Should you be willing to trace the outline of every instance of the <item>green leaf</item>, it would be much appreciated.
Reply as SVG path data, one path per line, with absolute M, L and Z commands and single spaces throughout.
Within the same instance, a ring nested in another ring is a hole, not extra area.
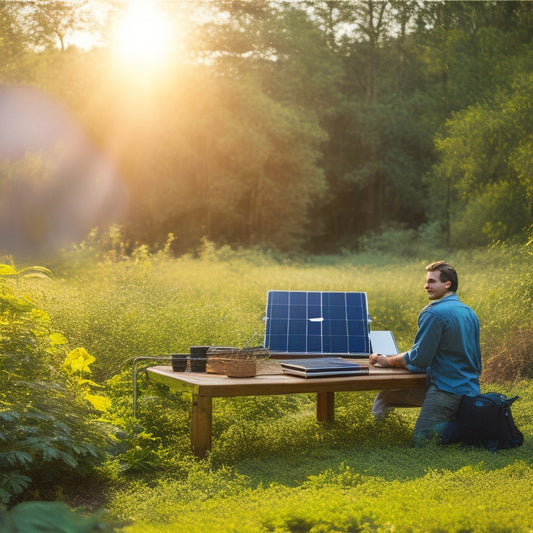
M 103 386 L 97 383 L 92 380 L 86 379 L 81 379 L 76 382 L 80 385 L 87 384 L 88 384 L 94 387 L 101 387 Z
M 50 341 L 53 346 L 60 345 L 64 345 L 68 343 L 68 339 L 63 335 L 59 333 L 53 333 L 49 335 Z
M 95 395 L 87 393 L 84 398 L 92 404 L 94 408 L 100 411 L 104 412 L 108 410 L 111 406 L 111 400 L 102 396 Z
M 6 264 L 0 264 L 0 276 L 5 276 L 3 277 L 11 276 L 15 276 L 17 275 L 17 271 L 11 266 Z
M 0 420 L 2 420 L 5 422 L 14 422 L 19 421 L 20 417 L 18 413 L 14 411 L 0 411 Z
M 22 492 L 32 481 L 30 477 L 16 472 L 10 472 L 7 474 L 0 473 L 0 498 L 3 503 L 7 503 L 12 495 Z
M 12 531 L 17 531 L 51 533 L 87 533 L 94 530 L 98 525 L 98 519 L 95 517 L 87 517 L 81 516 L 74 512 L 68 505 L 57 502 L 23 502 L 14 507 L 7 515 L 13 527 Z
M 28 267 L 24 268 L 18 272 L 18 276 L 19 275 L 26 277 L 34 277 L 46 279 L 49 279 L 49 277 L 52 273 L 50 270 L 44 267 L 37 266 Z
M 91 373 L 89 365 L 95 361 L 95 358 L 89 354 L 84 348 L 76 348 L 67 355 L 64 364 L 63 362 L 63 367 L 70 371 L 71 373 L 78 372 L 86 372 Z
M 20 466 L 26 467 L 33 462 L 33 458 L 28 452 L 18 451 L 14 450 L 14 451 L 0 453 L 0 466 L 11 466 L 9 467 Z

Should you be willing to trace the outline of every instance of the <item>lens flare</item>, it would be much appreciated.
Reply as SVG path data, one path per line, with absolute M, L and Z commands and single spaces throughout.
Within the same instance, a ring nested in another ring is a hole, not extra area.
M 0 90 L 0 249 L 3 253 L 36 255 L 44 253 L 49 254 L 83 239 L 93 227 L 119 221 L 126 206 L 126 192 L 119 175 L 111 161 L 91 144 L 78 124 L 65 108 L 45 94 L 35 89 L 27 87 L 5 87 Z

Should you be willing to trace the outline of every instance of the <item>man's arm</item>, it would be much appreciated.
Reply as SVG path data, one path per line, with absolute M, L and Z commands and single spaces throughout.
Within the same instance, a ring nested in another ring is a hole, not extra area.
M 386 356 L 379 354 L 371 354 L 369 358 L 369 363 L 371 366 L 382 367 L 398 368 L 405 369 L 409 369 L 404 360 L 405 352 L 403 353 L 391 356 Z

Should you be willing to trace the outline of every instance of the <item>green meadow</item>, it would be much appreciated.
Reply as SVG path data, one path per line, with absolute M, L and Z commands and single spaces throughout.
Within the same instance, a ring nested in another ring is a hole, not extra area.
M 27 488 L 12 499 L 11 504 L 26 500 L 64 501 L 81 514 L 97 518 L 109 530 L 128 532 L 353 532 L 357 531 L 514 532 L 532 532 L 533 444 L 532 318 L 533 280 L 529 247 L 505 246 L 439 256 L 393 257 L 380 252 L 301 258 L 282 257 L 264 252 L 219 250 L 207 243 L 198 254 L 174 258 L 165 252 L 151 253 L 141 248 L 129 256 L 83 247 L 51 263 L 49 279 L 24 278 L 8 280 L 17 294 L 26 295 L 49 317 L 49 328 L 68 340 L 57 360 L 75 348 L 83 347 L 94 359 L 85 375 L 94 383 L 93 392 L 109 401 L 108 409 L 87 414 L 109 434 L 107 454 L 87 467 L 60 469 L 61 477 L 40 466 Z M 266 295 L 268 289 L 366 291 L 373 329 L 392 329 L 400 350 L 408 349 L 416 330 L 417 314 L 427 301 L 423 287 L 426 264 L 437 259 L 448 259 L 459 270 L 459 297 L 477 311 L 482 325 L 481 338 L 485 368 L 482 390 L 521 396 L 513 406 L 514 419 L 524 435 L 523 447 L 495 452 L 459 446 L 412 448 L 411 435 L 418 409 L 398 409 L 381 424 L 370 416 L 374 392 L 336 394 L 336 423 L 328 428 L 316 423 L 314 396 L 298 395 L 216 399 L 213 408 L 213 449 L 203 461 L 192 457 L 189 439 L 190 396 L 148 383 L 142 366 L 170 363 L 146 361 L 137 364 L 138 391 L 137 418 L 133 415 L 132 359 L 139 356 L 164 357 L 173 352 L 187 352 L 191 344 L 254 346 L 262 344 Z
M 0 0 L 0 533 L 196 533 L 319 533 L 332 532 L 533 533 L 533 164 L 533 1 L 245 0 Z M 400 352 L 411 348 L 419 312 L 426 304 L 425 265 L 447 259 L 459 271 L 459 297 L 480 316 L 483 362 L 482 389 L 519 397 L 511 409 L 525 440 L 522 447 L 495 452 L 456 445 L 413 449 L 412 434 L 419 409 L 398 409 L 379 423 L 370 414 L 376 391 L 335 394 L 335 424 L 318 424 L 314 394 L 213 399 L 213 447 L 203 460 L 193 456 L 190 439 L 192 396 L 148 381 L 146 367 L 171 363 L 170 353 L 187 353 L 192 345 L 252 347 L 263 345 L 267 290 L 366 291 L 373 330 L 392 330 Z

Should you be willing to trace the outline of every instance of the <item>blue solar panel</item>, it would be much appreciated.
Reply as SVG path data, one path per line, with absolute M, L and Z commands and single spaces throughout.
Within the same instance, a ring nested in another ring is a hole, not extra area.
M 268 291 L 267 295 L 265 339 L 264 344 L 271 352 L 284 353 L 319 354 L 370 354 L 369 324 L 366 293 L 356 292 Z

